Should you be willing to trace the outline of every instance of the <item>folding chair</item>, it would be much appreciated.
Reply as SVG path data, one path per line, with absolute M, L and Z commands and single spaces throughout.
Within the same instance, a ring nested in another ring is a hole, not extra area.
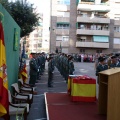
M 19 115 L 23 116 L 24 120 L 27 120 L 27 116 L 29 113 L 29 104 L 28 103 L 24 103 L 14 104 L 12 103 L 12 99 L 14 99 L 21 102 L 22 101 L 26 100 L 25 99 L 21 99 L 15 98 L 15 97 L 11 95 L 10 91 L 8 91 L 9 99 L 9 113 L 10 117 L 11 115 L 15 115 L 18 116 Z
M 30 108 L 33 101 L 33 94 L 28 93 L 29 91 L 19 89 L 18 84 L 19 83 L 15 83 L 11 85 L 12 91 L 13 91 L 13 95 L 17 98 L 22 99 L 22 98 L 30 100 L 29 101 L 29 102 Z
M 22 79 L 18 79 L 18 84 L 21 90 L 29 91 L 29 93 L 34 94 L 35 90 L 35 87 L 32 87 L 28 84 L 24 82 L 23 81 Z

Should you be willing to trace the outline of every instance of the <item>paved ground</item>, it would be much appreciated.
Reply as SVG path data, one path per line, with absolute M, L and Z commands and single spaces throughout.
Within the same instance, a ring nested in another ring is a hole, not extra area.
M 30 112 L 28 116 L 28 120 L 47 120 L 46 117 L 46 112 L 45 108 L 44 95 L 45 92 L 67 92 L 67 85 L 65 81 L 57 69 L 55 69 L 54 74 L 54 84 L 53 82 L 54 87 L 52 88 L 48 88 L 47 85 L 48 74 L 47 73 L 47 62 L 46 64 L 46 69 L 39 82 L 39 83 L 35 84 L 37 85 L 37 90 L 38 94 L 36 95 L 34 95 L 34 100 L 30 110 Z M 75 67 L 75 74 L 80 75 L 88 75 L 92 77 L 96 78 L 94 68 L 94 63 L 82 63 L 76 62 L 74 63 Z M 15 120 L 15 116 L 13 116 L 12 115 L 11 120 Z M 29 62 L 30 61 L 27 61 L 27 66 Z M 29 70 L 29 67 L 28 68 Z

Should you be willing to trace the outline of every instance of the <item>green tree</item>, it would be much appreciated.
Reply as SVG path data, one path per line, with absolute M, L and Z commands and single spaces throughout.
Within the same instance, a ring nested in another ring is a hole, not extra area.
M 10 11 L 10 2 L 7 1 L 9 0 L 0 0 L 0 2 L 5 8 L 9 13 Z
M 17 0 L 14 2 L 9 2 L 8 4 L 8 0 L 5 1 L 7 2 L 3 4 L 4 3 L 2 3 L 4 7 L 6 8 L 13 18 L 17 23 L 20 26 L 21 30 L 21 37 L 23 37 L 29 35 L 29 33 L 33 31 L 34 30 L 37 25 L 38 27 L 39 19 L 40 19 L 39 15 L 36 11 L 36 8 L 33 7 L 34 4 L 30 4 L 30 3 L 26 1 L 28 0 Z M 0 0 L 3 1 L 5 0 Z

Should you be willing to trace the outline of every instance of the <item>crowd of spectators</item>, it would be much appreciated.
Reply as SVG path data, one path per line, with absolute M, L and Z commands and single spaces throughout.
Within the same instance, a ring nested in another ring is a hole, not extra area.
M 73 54 L 74 60 L 76 62 L 94 62 L 95 60 L 95 55 L 91 54 Z

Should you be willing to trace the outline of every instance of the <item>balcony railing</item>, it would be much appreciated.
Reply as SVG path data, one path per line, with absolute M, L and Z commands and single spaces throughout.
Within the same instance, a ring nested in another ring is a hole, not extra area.
M 92 3 L 94 4 L 88 4 L 84 3 L 82 4 L 83 3 L 78 4 L 77 9 L 77 10 L 81 10 L 94 11 L 102 11 L 106 12 L 104 11 L 109 12 L 110 11 L 110 7 L 109 4 L 96 4 Z
M 109 36 L 109 33 L 111 33 L 107 30 L 106 29 L 100 30 L 86 29 L 77 29 L 76 34 L 79 35 L 98 35 Z
M 105 18 L 104 16 L 104 18 L 100 17 L 93 17 L 95 18 L 86 17 L 78 16 L 77 18 L 77 22 L 81 22 L 94 23 L 110 23 L 110 19 L 109 18 Z
M 56 34 L 59 35 L 69 35 L 69 29 L 56 29 Z
M 103 43 L 99 42 L 101 43 L 95 42 L 83 42 L 77 41 L 76 43 L 76 47 L 81 47 L 94 48 L 109 48 L 109 43 Z

